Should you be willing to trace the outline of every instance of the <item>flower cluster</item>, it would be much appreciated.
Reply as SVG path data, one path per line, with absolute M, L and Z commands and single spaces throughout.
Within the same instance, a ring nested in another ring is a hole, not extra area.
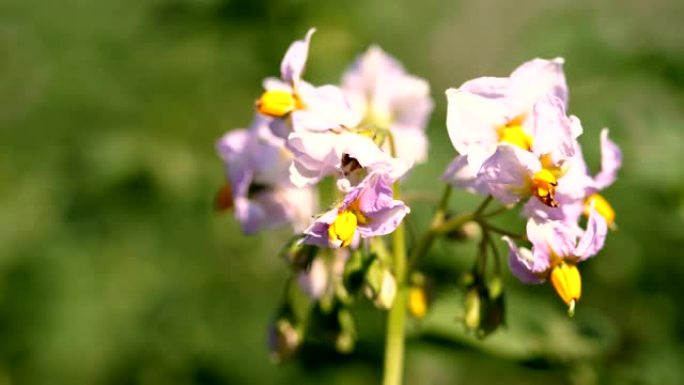
M 614 227 L 615 212 L 608 202 L 598 192 L 613 183 L 621 163 L 621 151 L 609 138 L 607 128 L 601 132 L 601 170 L 595 177 L 589 173 L 577 139 L 584 132 L 579 119 L 566 113 L 568 105 L 568 91 L 563 70 L 563 58 L 549 60 L 535 59 L 520 66 L 508 78 L 484 77 L 468 81 L 458 88 L 446 90 L 448 102 L 447 129 L 452 143 L 460 155 L 454 158 L 442 178 L 451 185 L 484 195 L 490 195 L 505 205 L 524 202 L 523 214 L 528 218 L 527 238 L 532 244 L 532 250 L 518 247 L 510 237 L 504 237 L 510 246 L 509 265 L 512 272 L 524 283 L 538 283 L 549 279 L 560 296 L 568 305 L 572 311 L 581 294 L 581 282 L 577 264 L 598 252 L 603 246 L 608 227 Z M 578 224 L 583 215 L 588 218 L 584 229 Z
M 282 59 L 279 78 L 266 78 L 263 83 L 264 91 L 256 102 L 254 123 L 249 129 L 229 131 L 218 143 L 217 150 L 224 162 L 228 181 L 220 196 L 223 208 L 232 208 L 246 234 L 289 224 L 301 235 L 293 243 L 288 257 L 293 261 L 306 254 L 304 263 L 296 263 L 299 286 L 313 299 L 321 300 L 327 296 L 337 296 L 335 286 L 339 284 L 345 265 L 350 265 L 351 255 L 364 246 L 368 250 L 373 239 L 393 232 L 411 210 L 404 202 L 394 198 L 393 189 L 415 163 L 427 161 L 428 144 L 424 130 L 433 107 L 427 82 L 406 72 L 403 66 L 377 46 L 372 46 L 351 64 L 342 77 L 340 85 L 313 85 L 302 78 L 315 29 L 310 29 L 303 39 L 292 43 Z M 396 284 L 387 258 L 376 256 L 371 263 L 364 263 L 365 291 L 379 307 L 390 308 L 396 291 Z M 319 214 L 316 188 L 323 181 L 332 179 L 335 191 L 323 196 L 328 209 Z
M 232 209 L 245 234 L 290 225 L 296 234 L 281 253 L 292 269 L 293 279 L 288 280 L 284 302 L 271 329 L 271 348 L 278 359 L 288 357 L 317 330 L 312 324 L 324 324 L 324 339 L 332 335 L 338 351 L 351 350 L 356 334 L 350 308 L 359 292 L 371 300 L 376 307 L 391 311 L 388 321 L 404 322 L 403 311 L 421 319 L 430 310 L 431 277 L 416 270 L 435 239 L 441 236 L 451 239 L 482 237 L 473 271 L 466 275 L 464 325 L 484 337 L 504 321 L 504 296 L 497 247 L 492 234 L 500 234 L 509 247 L 509 270 L 525 284 L 549 281 L 572 313 L 582 293 L 578 264 L 601 251 L 609 228 L 615 228 L 615 211 L 600 192 L 614 182 L 623 157 L 619 147 L 609 139 L 607 128 L 600 132 L 601 170 L 593 175 L 585 162 L 578 139 L 584 132 L 579 118 L 568 114 L 568 92 L 562 59 L 534 59 L 518 67 L 509 77 L 481 77 L 446 91 L 448 105 L 446 123 L 449 138 L 458 154 L 441 176 L 446 188 L 429 229 L 408 249 L 404 237 L 403 222 L 411 210 L 399 194 L 401 183 L 415 164 L 427 161 L 428 147 L 426 128 L 433 107 L 428 82 L 408 73 L 402 64 L 374 45 L 354 61 L 342 75 L 340 85 L 313 85 L 302 79 L 315 29 L 309 30 L 304 38 L 289 45 L 280 65 L 280 78 L 267 78 L 255 104 L 254 119 L 249 128 L 230 131 L 217 142 L 217 151 L 225 165 L 227 184 L 221 189 L 217 202 L 220 210 Z M 448 208 L 451 188 L 460 188 L 486 197 L 475 211 L 454 216 Z M 492 217 L 519 205 L 527 223 L 525 236 L 501 229 L 489 221 Z M 495 279 L 487 279 L 486 261 L 491 250 L 495 260 Z M 485 210 L 492 201 L 498 201 L 503 207 L 492 211 Z M 404 332 L 402 325 L 388 329 L 388 333 Z M 529 247 L 518 247 L 520 242 L 530 243 Z
M 305 231 L 303 242 L 325 247 L 347 246 L 355 239 L 387 234 L 393 231 L 409 211 L 406 205 L 392 198 L 391 185 L 404 176 L 415 162 L 424 162 L 427 157 L 426 123 L 432 108 L 428 83 L 406 73 L 402 65 L 374 45 L 344 72 L 341 86 L 329 85 L 315 86 L 302 79 L 309 51 L 309 43 L 316 29 L 310 29 L 304 38 L 291 44 L 282 61 L 280 78 L 267 78 L 263 83 L 265 90 L 256 103 L 256 116 L 250 129 L 229 132 L 217 144 L 218 151 L 225 164 L 236 215 L 247 234 L 291 222 L 297 231 L 314 214 L 316 198 L 311 188 L 327 176 L 336 177 L 338 189 L 343 196 L 342 202 L 316 219 Z

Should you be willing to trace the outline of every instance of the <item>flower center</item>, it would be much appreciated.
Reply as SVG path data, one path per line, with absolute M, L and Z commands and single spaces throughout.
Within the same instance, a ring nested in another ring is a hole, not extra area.
M 328 229 L 329 242 L 333 245 L 340 247 L 346 247 L 351 243 L 357 227 L 358 219 L 354 212 L 350 210 L 343 210 L 338 213 L 336 218 Z
M 298 96 L 291 92 L 283 90 L 270 90 L 263 93 L 256 103 L 257 111 L 265 115 L 277 118 L 281 118 L 295 110 L 304 108 L 304 105 Z
M 542 169 L 534 174 L 532 178 L 531 187 L 532 194 L 538 198 L 541 202 L 550 207 L 557 207 L 558 203 L 555 199 L 555 193 L 558 183 L 556 178 L 553 173 L 546 169 Z
M 616 214 L 615 211 L 608 201 L 601 195 L 596 192 L 585 199 L 584 206 L 584 214 L 589 217 L 591 205 L 593 204 L 595 209 L 606 221 L 609 227 L 613 227 Z
M 506 124 L 497 128 L 497 131 L 499 142 L 505 142 L 516 146 L 524 150 L 529 151 L 531 150 L 533 142 L 533 137 L 524 131 L 522 125 L 524 118 L 522 117 L 516 117 Z
M 342 155 L 341 162 L 341 169 L 346 176 L 357 170 L 361 169 L 362 167 L 356 158 L 351 157 L 349 154 L 346 153 Z
M 550 280 L 556 292 L 569 307 L 569 312 L 572 316 L 574 312 L 574 308 L 581 295 L 581 277 L 576 265 L 562 262 L 553 268 L 550 274 Z

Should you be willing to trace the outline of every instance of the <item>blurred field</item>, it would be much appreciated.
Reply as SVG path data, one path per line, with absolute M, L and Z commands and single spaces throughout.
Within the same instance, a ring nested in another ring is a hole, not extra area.
M 4 0 L 0 8 L 0 384 L 321 384 L 374 384 L 380 380 L 383 317 L 362 306 L 357 314 L 361 340 L 356 352 L 350 356 L 320 355 L 277 366 L 269 362 L 265 331 L 275 311 L 286 274 L 285 265 L 275 255 L 287 232 L 245 238 L 230 215 L 220 217 L 211 211 L 212 196 L 222 181 L 222 167 L 213 150 L 214 140 L 227 130 L 248 125 L 263 76 L 277 75 L 279 61 L 288 44 L 316 26 L 306 78 L 316 84 L 337 82 L 344 68 L 371 43 L 377 43 L 406 64 L 409 71 L 429 79 L 436 105 L 429 131 L 432 141 L 430 163 L 416 168 L 407 188 L 441 190 L 436 179 L 454 153 L 446 136 L 444 89 L 480 75 L 504 75 L 529 58 L 565 56 L 572 112 L 582 118 L 584 151 L 591 165 L 598 167 L 598 132 L 605 125 L 624 150 L 625 161 L 619 182 L 605 193 L 617 209 L 619 230 L 610 235 L 604 252 L 583 266 L 584 294 L 575 319 L 567 319 L 563 305 L 549 287 L 523 286 L 507 274 L 509 325 L 482 343 L 466 335 L 455 317 L 461 312 L 456 280 L 474 257 L 473 244 L 438 244 L 426 268 L 438 272 L 445 283 L 433 313 L 424 323 L 412 325 L 408 349 L 408 384 L 534 384 L 684 384 L 684 98 L 684 2 L 676 0 L 633 1 L 423 1 L 183 0 L 62 1 Z M 426 223 L 429 207 L 417 203 L 411 216 L 412 227 Z M 461 192 L 454 199 L 456 209 L 472 208 L 477 199 Z M 520 219 L 505 219 L 513 226 L 521 226 Z

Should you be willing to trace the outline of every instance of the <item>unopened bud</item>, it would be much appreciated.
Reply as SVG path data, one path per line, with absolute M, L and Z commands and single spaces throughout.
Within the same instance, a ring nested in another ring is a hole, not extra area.
M 482 232 L 481 227 L 477 222 L 473 221 L 469 221 L 460 227 L 451 231 L 446 234 L 447 238 L 453 240 L 457 241 L 461 241 L 475 239 L 480 237 Z M 447 219 L 451 216 L 447 215 Z
M 318 299 L 322 297 L 328 286 L 330 273 L 327 265 L 323 259 L 319 257 L 314 259 L 310 266 L 308 271 L 303 271 L 299 273 L 297 280 L 302 290 L 314 299 Z
M 390 309 L 393 303 L 396 296 L 397 289 L 396 282 L 393 275 L 389 271 L 385 271 L 383 277 L 381 286 L 379 291 L 374 299 L 374 302 L 377 307 L 385 309 Z
M 466 330 L 474 331 L 479 338 L 485 337 L 494 331 L 500 326 L 505 323 L 505 300 L 502 281 L 500 277 L 495 277 L 487 284 L 482 277 L 478 277 L 473 278 L 473 282 L 468 288 L 464 300 L 465 313 L 463 319 Z
M 418 319 L 424 318 L 427 313 L 428 307 L 428 300 L 427 295 L 423 287 L 419 286 L 414 286 L 409 289 L 408 302 L 408 309 L 410 314 L 414 317 Z
M 271 327 L 269 338 L 269 349 L 273 360 L 277 362 L 281 362 L 291 357 L 296 351 L 300 345 L 301 341 L 301 336 L 299 331 L 286 319 L 278 319 Z
M 469 330 L 477 330 L 480 324 L 481 306 L 481 300 L 477 288 L 472 288 L 466 293 L 465 300 L 465 310 L 464 321 L 465 327 Z
M 335 347 L 338 352 L 343 353 L 348 353 L 354 350 L 355 344 L 355 339 L 353 335 L 349 333 L 341 332 L 337 337 L 335 341 Z

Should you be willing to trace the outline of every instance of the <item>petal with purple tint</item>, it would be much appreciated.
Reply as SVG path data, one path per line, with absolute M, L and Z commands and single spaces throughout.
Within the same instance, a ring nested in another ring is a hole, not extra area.
M 355 127 L 358 122 L 358 117 L 350 107 L 343 93 L 338 87 L 330 85 L 326 85 L 318 87 L 307 85 L 307 87 L 301 87 L 299 95 L 304 105 L 303 109 L 298 109 L 292 112 L 291 117 L 293 131 L 297 132 L 302 131 L 323 131 L 345 127 Z M 302 81 L 302 85 L 306 84 Z
M 339 133 L 329 132 L 296 132 L 290 135 L 286 143 L 287 148 L 294 154 L 294 166 L 290 168 L 292 183 L 298 186 L 314 182 L 324 176 L 334 174 L 343 177 L 342 162 L 344 157 L 352 158 L 362 167 L 370 171 L 382 171 L 388 174 L 392 180 L 397 180 L 407 172 L 410 166 L 400 159 L 394 158 L 379 148 L 371 138 L 347 131 Z
M 509 204 L 514 203 L 530 195 L 530 182 L 532 177 L 537 171 L 541 170 L 541 165 L 538 159 L 531 153 L 515 146 L 503 144 L 499 146 L 494 155 L 485 162 L 478 173 L 477 177 L 487 184 L 491 194 L 498 200 L 505 204 Z
M 614 183 L 617 176 L 617 173 L 622 164 L 622 153 L 619 147 L 612 141 L 608 137 L 608 129 L 604 128 L 601 132 L 600 136 L 601 148 L 601 170 L 595 177 L 595 186 L 599 191 Z
M 574 155 L 575 145 L 575 137 L 573 137 L 573 121 L 567 117 L 561 100 L 552 95 L 545 95 L 535 103 L 531 115 L 529 119 L 531 124 L 534 143 L 533 146 L 533 152 L 539 157 L 543 155 L 550 155 L 553 165 L 557 165 Z
M 308 31 L 304 39 L 293 42 L 288 49 L 281 63 L 281 78 L 295 87 L 297 86 L 305 67 L 308 56 L 311 37 L 316 30 L 315 28 L 308 29 Z
M 560 99 L 563 105 L 567 108 L 568 100 L 568 90 L 563 69 L 564 59 L 559 57 L 550 60 L 537 58 L 524 63 L 513 71 L 510 76 L 511 83 L 509 97 L 518 110 L 529 110 L 536 101 L 543 96 L 550 94 Z
M 348 194 L 356 203 L 348 202 L 348 198 L 345 198 L 345 203 L 357 206 L 360 212 L 366 219 L 365 223 L 360 224 L 358 230 L 363 238 L 389 234 L 397 228 L 405 216 L 411 210 L 401 201 L 393 199 L 393 192 L 391 186 L 391 181 L 388 175 L 380 173 L 372 173 L 366 177 L 359 186 L 357 195 L 352 192 Z
M 476 193 L 482 195 L 486 195 L 490 193 L 486 183 L 481 178 L 477 178 L 477 171 L 470 167 L 466 156 L 460 155 L 455 158 L 448 166 L 441 179 L 456 188 L 462 188 L 472 193 Z
M 450 140 L 457 151 L 462 155 L 468 155 L 471 166 L 477 168 L 490 156 L 494 153 L 499 140 L 496 128 L 508 122 L 505 105 L 494 99 L 490 99 L 458 89 L 448 89 L 446 93 L 448 103 L 447 110 L 447 127 Z M 477 157 L 472 156 L 474 151 L 477 151 Z
M 313 223 L 303 232 L 305 236 L 302 240 L 302 243 L 323 247 L 330 247 L 328 229 L 337 217 L 339 209 L 335 208 L 328 211 L 319 217 L 315 219 Z
M 527 237 L 533 245 L 533 249 L 535 253 L 540 252 L 545 255 L 546 260 L 550 262 L 554 259 L 562 259 L 563 257 L 572 255 L 575 245 L 577 235 L 574 228 L 561 221 L 547 220 L 539 220 L 531 219 L 527 221 L 526 232 Z
M 425 161 L 427 157 L 427 140 L 425 136 L 425 128 L 430 114 L 433 108 L 429 85 L 426 81 L 407 73 L 399 61 L 387 54 L 379 46 L 372 46 L 349 67 L 343 76 L 342 88 L 352 108 L 365 125 L 382 129 L 389 129 L 394 136 L 397 156 L 411 163 Z M 386 149 L 389 153 L 389 144 L 385 143 Z
M 502 237 L 508 243 L 509 249 L 509 256 L 508 261 L 510 270 L 518 279 L 524 283 L 533 284 L 541 283 L 545 280 L 539 277 L 544 270 L 534 266 L 540 264 L 536 262 L 532 253 L 529 249 L 523 248 L 518 248 L 514 241 L 508 237 Z
M 508 95 L 510 86 L 510 79 L 503 77 L 481 77 L 467 81 L 460 86 L 459 90 L 471 93 L 490 99 L 495 99 L 504 98 Z
M 595 209 L 592 204 L 590 208 L 590 214 L 587 223 L 587 228 L 581 236 L 573 254 L 581 261 L 595 255 L 603 248 L 607 234 L 607 225 L 606 221 Z

